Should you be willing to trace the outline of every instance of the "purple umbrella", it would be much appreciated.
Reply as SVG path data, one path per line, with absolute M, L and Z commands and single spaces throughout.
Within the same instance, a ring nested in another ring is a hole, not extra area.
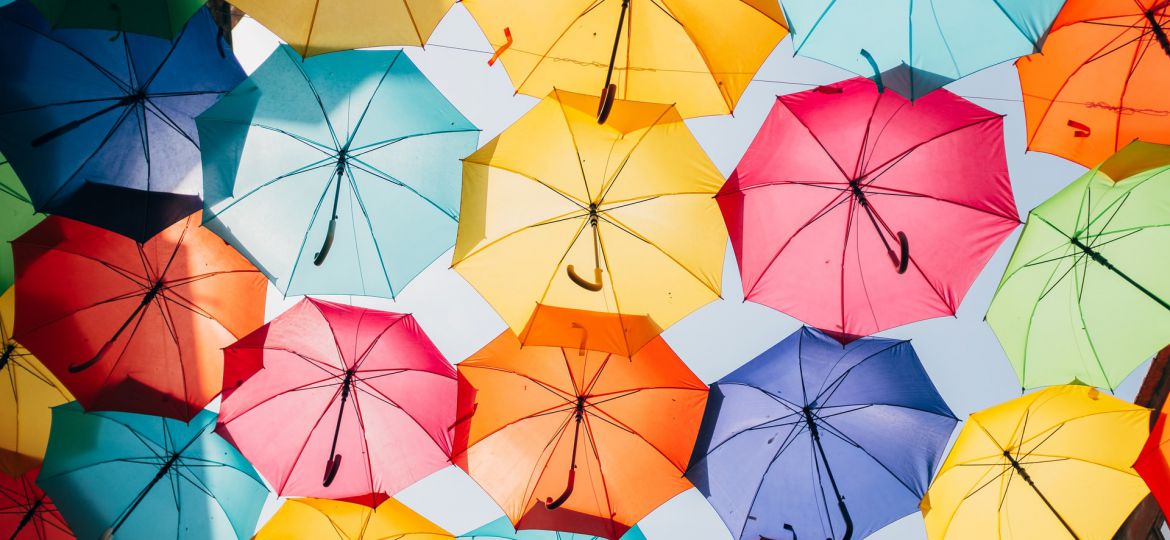
M 782 540 L 860 539 L 903 516 L 915 512 L 957 420 L 934 387 L 908 341 L 866 337 L 844 346 L 817 330 L 805 327 L 714 384 L 687 476 L 707 498 L 736 538 Z

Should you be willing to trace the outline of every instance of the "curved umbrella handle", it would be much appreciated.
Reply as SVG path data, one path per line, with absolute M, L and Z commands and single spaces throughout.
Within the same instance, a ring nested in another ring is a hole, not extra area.
M 788 531 L 792 533 L 792 540 L 798 540 L 798 538 L 793 526 L 787 523 L 783 523 L 783 529 Z
M 575 479 L 575 467 L 569 470 L 566 488 L 560 496 L 554 500 L 550 498 L 546 498 L 545 505 L 548 510 L 554 510 L 560 507 L 571 495 L 573 491 Z
M 617 86 L 613 83 L 609 83 L 603 90 L 600 97 L 599 106 L 597 114 L 597 124 L 604 124 L 608 118 L 614 102 L 617 91 Z
M 315 254 L 314 263 L 315 266 L 321 266 L 325 260 L 331 248 L 334 239 L 337 219 L 336 215 L 330 220 L 328 227 L 326 236 L 319 252 Z
M 583 288 L 590 291 L 597 292 L 603 288 L 602 271 L 599 267 L 594 269 L 594 282 L 590 282 L 581 277 L 575 272 L 574 265 L 570 264 L 567 268 L 567 272 L 568 276 L 574 283 Z
M 882 79 L 882 75 L 878 65 L 872 55 L 866 49 L 861 49 L 860 54 L 869 64 L 875 75 L 874 75 L 873 79 L 877 86 L 879 93 L 884 93 L 885 87 Z
M 851 516 L 846 504 L 842 498 L 838 498 L 838 503 L 839 507 L 845 526 L 845 530 L 841 540 L 852 540 L 854 525 Z
M 89 360 L 80 364 L 70 364 L 67 369 L 69 373 L 75 374 L 83 371 L 91 367 L 102 358 L 106 348 L 104 347 Z
M 909 260 L 909 250 L 908 239 L 904 232 L 898 230 L 897 237 L 900 249 L 900 256 L 891 249 L 887 251 L 896 268 L 898 274 L 903 274 L 907 271 Z
M 326 462 L 325 472 L 322 484 L 323 487 L 329 487 L 337 475 L 342 458 L 341 454 L 336 454 Z

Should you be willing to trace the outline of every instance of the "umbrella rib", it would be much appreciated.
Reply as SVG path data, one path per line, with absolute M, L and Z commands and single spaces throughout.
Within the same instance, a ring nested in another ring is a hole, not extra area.
M 527 82 L 540 66 L 543 61 L 547 58 L 552 49 L 556 47 L 559 43 L 568 33 L 578 21 L 595 8 L 603 3 L 606 0 L 596 0 L 588 5 L 584 11 L 577 15 L 552 42 L 540 57 L 529 72 L 525 76 L 516 87 L 518 92 Z
M 183 138 L 192 144 L 197 151 L 200 147 L 198 142 L 189 134 L 185 131 L 159 106 L 149 101 L 145 101 L 143 105 L 143 110 L 150 113 L 169 127 Z
M 564 103 L 560 101 L 559 90 L 554 88 L 553 92 L 557 99 L 557 105 L 561 113 L 561 117 L 565 123 L 565 127 L 570 136 L 570 143 L 577 157 L 577 163 L 584 189 L 585 198 L 591 205 L 595 203 L 590 190 L 588 179 L 583 166 L 584 161 L 581 155 L 580 150 L 577 144 L 576 136 L 571 123 L 568 118 Z M 616 139 L 614 143 L 616 146 Z
M 598 214 L 601 219 L 623 232 L 649 245 L 673 262 L 693 277 L 718 298 L 722 298 L 721 291 L 715 286 L 709 283 L 693 271 L 672 255 L 668 253 L 659 245 L 631 229 L 615 217 L 605 214 Z M 610 270 L 612 276 L 612 267 Z
M 381 249 L 380 244 L 373 229 L 372 220 L 362 197 L 352 170 L 347 166 L 345 169 L 346 176 L 352 192 L 358 203 L 364 217 L 370 237 L 375 249 L 382 272 L 383 276 L 393 298 L 395 295 L 395 288 L 387 270 L 384 256 Z M 430 200 L 423 197 L 426 200 Z
M 74 316 L 84 311 L 110 303 L 133 298 L 144 295 L 141 290 L 129 293 L 125 293 L 116 297 L 101 300 L 93 304 L 82 307 L 76 310 L 44 322 L 28 332 L 24 332 L 25 335 L 37 332 L 47 327 Z
M 676 16 L 663 5 L 658 4 L 656 0 L 651 0 L 651 4 L 663 11 L 670 19 L 677 23 L 689 42 L 693 45 L 695 50 L 700 58 L 703 62 L 706 74 L 710 77 L 715 88 L 719 90 L 720 96 L 728 110 L 728 114 L 733 112 L 735 104 L 719 79 L 716 74 L 720 72 L 715 69 L 707 55 L 704 47 L 700 46 L 696 38 L 689 29 L 689 27 L 681 22 Z M 629 39 L 627 39 L 627 66 L 629 66 L 629 52 L 630 48 Z M 631 15 L 631 28 L 627 31 L 632 33 L 632 12 Z M 746 5 L 748 2 L 742 2 Z
M 1084 315 L 1083 301 L 1083 292 L 1087 277 L 1090 263 L 1086 260 L 1081 271 L 1074 271 L 1079 265 L 1073 264 L 1073 280 L 1075 284 L 1079 273 L 1080 280 L 1079 287 L 1076 288 L 1077 309 L 1081 325 L 1084 331 L 1084 335 L 1094 360 L 1104 379 L 1107 385 L 1111 390 L 1114 386 L 1110 379 L 1109 375 L 1101 361 L 1101 359 Z
M 172 280 L 164 280 L 164 290 L 168 291 L 174 288 L 189 285 L 196 282 L 211 278 L 229 274 L 251 274 L 258 273 L 258 271 L 249 269 L 239 269 L 235 270 L 225 270 L 213 271 L 200 274 L 192 275 Z
M 353 367 L 355 371 L 361 370 L 362 366 L 372 350 L 388 332 L 398 326 L 398 325 L 407 318 L 404 315 L 382 329 L 371 341 L 360 355 L 358 355 Z M 405 371 L 409 368 L 400 368 L 401 371 Z M 394 368 L 382 368 L 385 369 L 396 369 Z M 362 317 L 367 313 L 363 312 Z
M 535 497 L 535 491 L 548 468 L 549 462 L 556 451 L 569 423 L 574 418 L 570 413 L 555 431 L 550 439 L 545 445 L 541 452 L 537 457 L 537 463 L 529 474 L 524 488 L 522 492 L 525 500 Z M 497 433 L 503 429 L 503 428 L 479 439 L 481 442 L 491 435 Z M 544 459 L 544 466 L 539 466 L 540 460 L 544 457 L 546 452 L 548 452 L 548 457 Z M 507 427 L 512 424 L 508 424 L 503 427 Z
M 375 493 L 375 484 L 373 471 L 372 456 L 371 450 L 367 439 L 365 435 L 366 431 L 366 426 L 362 415 L 359 397 L 360 392 L 355 392 L 352 400 L 359 431 L 360 435 L 358 438 L 362 445 L 365 464 L 365 470 L 368 482 L 369 490 L 371 494 Z M 395 404 L 396 407 L 413 420 L 412 416 L 408 414 L 405 410 Z M 435 444 L 442 449 L 442 445 Z M 353 387 L 357 388 L 356 381 Z M 449 454 L 448 450 L 443 454 Z
M 78 167 L 76 171 L 72 174 L 53 191 L 48 198 L 38 209 L 49 206 L 63 190 L 66 186 L 74 182 L 83 169 L 103 150 L 105 146 L 113 137 L 113 136 L 124 123 L 132 109 L 131 107 L 125 107 L 122 112 L 111 128 L 104 137 L 94 149 Z
M 496 169 L 512 173 L 531 180 L 562 197 L 571 203 L 577 206 L 584 211 L 588 211 L 588 203 L 582 203 L 570 195 L 535 177 L 526 173 L 494 163 L 484 163 L 473 161 L 469 159 L 463 159 L 464 164 L 468 164 L 479 165 L 489 169 Z
M 283 478 L 277 491 L 278 494 L 282 494 L 288 482 L 296 471 L 298 463 L 303 455 L 304 451 L 311 439 L 313 434 L 317 429 L 324 418 L 338 398 L 341 390 L 339 384 L 339 387 L 327 403 L 316 421 L 305 437 L 305 439 L 292 462 L 287 469 L 287 475 Z
M 587 415 L 591 418 L 595 418 L 613 426 L 619 430 L 627 432 L 641 440 L 648 446 L 664 459 L 675 469 L 681 473 L 685 473 L 686 467 L 679 468 L 670 457 L 666 455 L 665 451 L 649 440 L 644 436 L 616 418 L 598 407 L 594 407 L 593 412 Z
M 439 447 L 445 450 L 449 453 L 449 448 L 445 448 L 444 442 L 439 440 L 408 411 L 380 390 L 374 386 L 367 383 L 364 385 L 369 387 L 369 391 L 364 389 L 355 383 L 355 387 L 360 391 L 364 391 L 368 394 L 372 394 L 374 398 L 379 398 L 399 410 L 417 426 L 430 439 Z M 364 382 L 360 378 L 355 382 Z
M 831 0 L 810 27 L 808 31 L 804 33 L 804 39 L 797 43 L 795 39 L 793 40 L 794 48 L 794 53 L 799 53 L 803 47 L 812 36 L 812 35 L 819 27 L 822 21 L 835 6 L 838 0 Z
M 373 102 L 384 83 L 399 59 L 406 54 L 400 50 L 393 58 L 390 63 L 386 68 L 371 92 L 370 96 L 358 117 L 357 121 L 350 130 L 342 147 L 348 151 L 360 128 Z M 319 0 L 317 2 L 319 6 Z
M 832 381 L 824 380 L 811 402 L 805 398 L 806 403 L 820 402 L 826 402 L 832 397 L 832 393 L 826 396 L 825 392 L 832 388 L 834 393 L 836 388 L 840 387 L 846 377 L 851 373 L 853 369 L 872 359 L 897 347 L 906 343 L 906 341 L 896 340 L 892 340 L 889 346 L 877 350 L 858 361 L 840 374 Z M 844 360 L 845 356 L 841 355 L 833 367 L 835 368 Z
M 21 27 L 30 32 L 41 36 L 47 40 L 60 46 L 75 54 L 75 55 L 83 60 L 112 83 L 124 92 L 130 93 L 131 90 L 128 85 L 105 67 L 90 58 L 74 47 L 56 38 L 50 33 L 45 33 L 31 27 L 21 22 L 8 20 L 11 24 Z
M 751 515 L 754 509 L 764 483 L 773 467 L 780 457 L 791 445 L 795 443 L 798 437 L 805 431 L 807 424 L 803 422 L 799 422 L 794 424 L 782 443 L 777 450 L 761 474 L 747 508 L 744 521 L 740 528 L 740 533 L 736 537 L 741 537 L 746 530 L 747 524 L 747 517 Z M 703 459 L 707 459 L 705 455 Z
M 316 205 L 310 217 L 308 229 L 311 229 L 328 194 L 334 180 L 340 183 L 341 179 L 336 175 L 330 175 L 323 189 Z M 307 229 L 293 260 L 292 268 L 284 290 L 290 290 L 294 279 L 297 274 L 297 270 L 300 266 L 299 262 L 301 259 L 309 237 Z
M 842 196 L 849 193 L 842 190 L 842 193 L 837 195 L 789 236 L 779 248 L 769 261 L 759 273 L 761 277 L 767 273 L 795 238 L 796 236 L 846 202 L 852 202 L 852 196 Z M 745 298 L 752 296 L 760 280 L 759 277 L 745 292 Z
M 478 365 L 465 362 L 459 364 L 459 368 L 464 369 L 474 368 L 495 371 L 523 378 L 532 382 L 556 396 L 563 399 L 569 403 L 575 403 L 576 399 L 576 395 L 564 391 L 551 384 L 538 379 L 534 378 L 529 375 L 490 365 Z
M 443 208 L 440 204 L 405 182 L 378 169 L 356 157 L 351 157 L 350 164 L 354 167 L 373 176 L 386 181 L 390 183 L 406 189 L 429 204 L 444 215 L 453 221 L 457 221 L 457 216 L 453 214 L 450 210 Z
M 644 128 L 636 140 L 617 167 L 608 183 L 603 182 L 603 187 L 601 195 L 597 199 L 598 206 L 605 203 L 610 192 L 617 183 L 625 167 L 638 149 L 641 144 L 656 127 L 666 125 L 660 123 L 670 110 L 674 110 L 673 105 L 665 108 L 648 127 Z
M 582 234 L 585 228 L 589 224 L 589 220 L 582 220 L 581 224 L 556 264 L 547 280 L 547 284 L 536 305 L 543 305 L 548 294 L 552 287 L 554 281 L 559 273 L 558 271 L 564 263 L 569 253 Z M 611 271 L 611 284 L 612 282 L 612 269 Z M 604 249 L 601 250 L 604 254 Z
M 144 89 L 149 88 L 154 81 L 161 72 L 181 42 L 187 31 L 189 26 L 185 25 L 178 35 L 174 37 L 167 52 L 152 72 L 140 86 Z M 125 40 L 127 35 L 124 31 L 122 34 Z M 129 48 L 127 45 L 127 54 L 129 57 Z
M 365 145 L 351 148 L 347 154 L 351 157 L 358 157 L 390 147 L 400 142 L 423 137 L 434 136 L 459 134 L 464 133 L 478 133 L 480 130 L 473 128 L 460 128 L 458 129 L 449 129 L 439 130 L 423 133 L 414 133 L 389 139 L 372 142 Z
M 584 430 L 590 448 L 596 462 L 602 489 L 602 494 L 606 504 L 607 516 L 609 516 L 609 525 L 612 533 L 617 536 L 614 527 L 614 521 L 613 516 L 617 515 L 613 508 L 612 499 L 609 493 L 608 486 L 605 476 L 601 458 L 594 436 L 591 421 L 592 415 L 587 414 L 583 416 Z M 596 491 L 593 492 L 596 498 Z
M 855 447 L 875 462 L 911 494 L 915 497 L 921 498 L 924 494 L 907 484 L 901 477 L 896 474 L 883 462 L 867 450 L 860 444 L 854 441 L 822 417 L 813 412 L 813 415 L 820 421 L 819 424 L 827 429 L 825 431 L 849 445 Z
M 575 400 L 559 404 L 553 406 L 515 419 L 505 423 L 493 430 L 481 436 L 474 442 L 467 445 L 468 448 L 497 434 L 512 426 L 529 419 L 543 417 L 558 412 L 564 413 L 575 410 Z M 473 414 L 465 416 L 462 420 L 457 420 L 455 425 L 468 422 L 473 419 Z M 559 411 L 557 409 L 566 406 L 564 405 L 569 404 L 571 408 Z M 574 417 L 570 413 L 567 417 L 565 425 Z
M 511 237 L 536 227 L 552 224 L 573 219 L 587 218 L 588 214 L 580 214 L 581 210 L 574 210 L 551 218 L 510 231 L 487 243 L 464 256 L 453 264 L 452 267 L 466 260 Z
M 252 412 L 256 409 L 268 403 L 284 396 L 292 392 L 311 389 L 320 389 L 339 386 L 339 384 L 321 385 L 328 381 L 334 381 L 338 379 L 338 376 L 332 376 L 326 378 L 312 381 L 282 390 L 255 403 L 240 411 L 233 411 L 229 417 L 222 413 L 218 423 L 225 425 L 235 421 Z
M 284 52 L 288 60 L 295 68 L 299 72 L 318 105 L 321 115 L 333 141 L 333 150 L 338 150 L 341 146 L 340 141 L 329 117 L 327 110 L 319 93 L 302 64 L 303 60 L 296 58 L 288 52 L 290 49 L 279 49 Z M 306 51 L 308 47 L 308 43 L 306 41 Z M 320 0 L 317 0 L 317 6 Z M 312 25 L 309 26 L 311 31 Z
M 333 165 L 333 157 L 328 157 L 275 177 L 265 182 L 243 194 L 237 197 L 232 197 L 232 201 L 222 209 L 214 212 L 214 214 L 208 217 L 207 221 L 216 220 L 224 213 L 242 201 L 264 188 L 274 184 L 280 181 L 297 175 Z

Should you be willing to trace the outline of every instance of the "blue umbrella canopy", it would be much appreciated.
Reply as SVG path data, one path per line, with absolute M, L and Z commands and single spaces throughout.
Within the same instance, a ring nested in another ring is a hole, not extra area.
M 806 326 L 714 384 L 687 476 L 714 507 L 736 539 L 861 539 L 898 518 L 916 511 L 957 421 L 931 382 L 908 341 L 866 337 L 844 346 L 820 331 Z
M 590 535 L 558 531 L 536 530 L 525 530 L 517 531 L 507 517 L 503 516 L 476 529 L 458 536 L 458 540 L 603 540 L 602 538 Z M 646 540 L 645 536 L 637 525 L 627 531 L 620 540 Z
M 113 34 L 110 30 L 53 29 L 36 8 L 22 0 L 0 10 L 0 132 L 0 150 L 9 160 L 38 211 L 64 215 L 143 241 L 200 208 L 200 146 L 193 118 L 246 77 L 205 8 L 198 13 L 174 40 L 127 33 Z
M 293 49 L 282 45 L 242 84 L 196 120 L 204 149 L 205 224 L 244 254 L 285 294 L 347 294 L 394 297 L 409 281 L 454 244 L 462 173 L 460 159 L 476 149 L 478 130 L 432 85 L 402 51 L 345 51 L 302 60 Z
M 258 473 L 234 447 L 215 433 L 216 414 L 205 410 L 187 423 L 161 417 L 117 412 L 85 412 L 76 401 L 54 407 L 49 445 L 37 483 L 51 498 L 78 538 L 93 539 L 124 538 L 128 539 L 169 538 L 195 539 L 251 538 L 269 491 Z

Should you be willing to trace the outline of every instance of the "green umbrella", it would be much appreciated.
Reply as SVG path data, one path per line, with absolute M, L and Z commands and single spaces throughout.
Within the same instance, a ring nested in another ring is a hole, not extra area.
M 54 28 L 94 28 L 150 35 L 172 40 L 197 10 L 205 4 L 205 0 L 31 0 L 50 22 Z
M 1026 388 L 1067 383 L 1075 378 L 1098 387 L 1115 388 L 1136 367 L 1170 341 L 1170 146 L 1133 142 L 1032 211 L 986 317 Z
M 5 290 L 14 284 L 14 272 L 12 254 L 9 242 L 22 234 L 44 218 L 43 214 L 36 213 L 24 188 L 5 157 L 0 154 L 0 241 L 3 245 L 0 249 L 0 290 Z

